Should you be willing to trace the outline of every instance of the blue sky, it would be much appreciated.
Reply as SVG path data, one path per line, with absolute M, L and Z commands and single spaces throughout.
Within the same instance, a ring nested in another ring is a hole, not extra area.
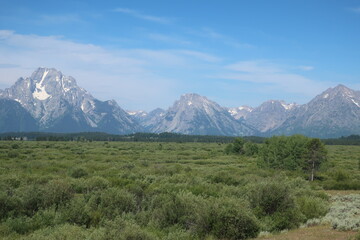
M 38 66 L 53 67 L 75 78 L 79 85 L 101 100 L 115 99 L 123 109 L 140 110 L 151 110 L 157 107 L 168 108 L 181 94 L 195 92 L 228 107 L 244 105 L 257 106 L 268 99 L 277 99 L 289 102 L 305 103 L 329 87 L 343 84 L 356 90 L 360 90 L 360 0 L 271 0 L 228 0 L 136 1 L 40 1 L 1 1 L 0 16 L 0 89 L 8 88 L 20 77 L 30 76 Z

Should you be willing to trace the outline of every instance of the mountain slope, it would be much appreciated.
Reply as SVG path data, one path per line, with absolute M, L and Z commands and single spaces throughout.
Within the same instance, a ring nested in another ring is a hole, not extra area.
M 196 94 L 185 94 L 166 111 L 160 123 L 154 126 L 150 131 L 157 132 L 173 132 L 186 134 L 205 135 L 227 135 L 231 136 L 248 135 L 254 135 L 255 131 L 249 127 L 235 120 L 226 109 L 220 106 L 216 103 Z
M 287 104 L 283 101 L 274 100 L 270 100 L 265 102 L 258 107 L 254 109 L 245 116 L 246 123 L 252 126 L 259 131 L 263 133 L 270 131 L 278 127 L 288 118 L 291 113 L 298 106 L 295 104 Z
M 45 68 L 39 68 L 28 78 L 21 78 L 11 87 L 0 92 L 0 98 L 12 99 L 20 103 L 39 123 L 40 130 L 44 131 L 67 132 L 92 131 L 101 131 L 120 134 L 136 132 L 142 129 L 132 118 L 113 101 L 107 101 L 103 102 L 96 99 L 89 93 L 77 85 L 74 78 L 65 76 L 60 72 L 55 69 Z
M 288 135 L 293 134 L 302 134 L 313 137 L 326 138 L 337 137 L 355 134 L 360 134 L 360 92 L 352 90 L 342 85 L 338 85 L 337 87 L 328 89 L 324 92 L 316 97 L 308 103 L 297 108 L 282 125 L 270 133 L 272 135 L 284 134 Z
M 4 99 L 0 99 L 0 132 L 14 132 L 37 131 L 38 127 L 35 119 L 17 102 L 12 100 Z

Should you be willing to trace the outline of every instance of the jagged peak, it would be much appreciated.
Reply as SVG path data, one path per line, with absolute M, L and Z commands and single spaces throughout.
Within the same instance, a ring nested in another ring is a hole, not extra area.
M 283 110 L 291 110 L 295 107 L 299 105 L 295 103 L 287 103 L 283 100 L 268 100 L 261 104 L 257 109 L 271 108 L 276 107 L 281 107 L 285 109 Z
M 332 88 L 327 89 L 325 92 L 337 92 L 342 91 L 340 92 L 347 91 L 353 91 L 353 90 L 342 84 L 338 84 L 338 85 Z
M 355 91 L 342 84 L 338 84 L 336 87 L 330 88 L 329 88 L 319 95 L 318 97 L 325 99 L 329 98 L 330 97 L 336 96 L 338 95 L 344 97 L 354 97 L 355 93 Z
M 188 94 L 183 94 L 177 102 L 177 104 L 181 104 L 180 105 L 184 104 L 190 106 L 201 106 L 205 104 L 206 105 L 213 102 L 206 97 L 195 93 L 186 93 Z
M 342 84 L 338 84 L 335 88 L 334 86 L 334 89 L 350 89 L 348 87 Z
M 283 104 L 286 104 L 285 101 L 281 100 L 274 100 L 270 99 L 272 100 L 268 100 L 262 103 L 259 107 L 261 107 L 273 105 L 279 105 L 279 106 Z
M 31 78 L 34 79 L 38 78 L 40 76 L 44 76 L 42 75 L 50 73 L 54 74 L 52 73 L 58 73 L 56 74 L 62 75 L 61 71 L 56 70 L 58 69 L 52 68 L 43 67 L 39 67 L 32 73 Z
M 205 99 L 207 98 L 196 93 L 185 93 L 187 94 L 183 94 L 181 97 L 181 99 L 186 99 L 184 100 L 193 99 Z
M 53 81 L 62 81 L 64 80 L 72 85 L 77 85 L 77 84 L 76 80 L 72 77 L 70 76 L 66 76 L 60 71 L 54 68 L 43 67 L 39 67 L 33 72 L 30 78 L 36 83 L 37 82 L 43 82 L 45 79 Z M 50 78 L 48 78 L 48 76 L 53 76 Z

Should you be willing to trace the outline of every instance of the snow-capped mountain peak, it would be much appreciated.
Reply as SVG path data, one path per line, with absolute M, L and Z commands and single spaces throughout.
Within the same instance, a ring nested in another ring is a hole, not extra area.
M 285 123 L 273 132 L 275 134 L 304 134 L 308 136 L 325 137 L 336 137 L 359 133 L 360 131 L 360 91 L 355 91 L 343 85 L 339 85 L 333 88 L 330 88 L 317 96 L 308 103 L 301 106 L 295 110 L 293 115 L 284 122 Z
M 54 131 L 64 131 L 68 128 L 72 131 L 103 131 L 116 133 L 126 133 L 141 129 L 113 100 L 104 102 L 98 100 L 85 90 L 79 87 L 73 77 L 64 75 L 59 71 L 53 68 L 48 68 L 40 67 L 29 78 L 21 78 L 11 87 L 0 92 L 0 98 L 5 98 L 14 100 L 18 102 L 30 113 L 32 117 L 38 121 L 41 130 Z M 59 127 L 66 121 L 66 126 Z M 111 121 L 113 126 L 109 126 Z
M 237 121 L 229 114 L 227 110 L 216 103 L 204 97 L 197 94 L 192 93 L 182 95 L 165 113 L 160 123 L 154 126 L 150 131 L 159 132 L 173 132 L 189 134 L 221 135 L 230 135 L 234 136 L 245 135 L 251 135 L 255 133 L 255 131 L 242 123 Z

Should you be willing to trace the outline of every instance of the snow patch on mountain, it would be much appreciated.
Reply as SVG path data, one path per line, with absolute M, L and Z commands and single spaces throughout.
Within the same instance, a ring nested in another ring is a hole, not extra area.
M 281 105 L 285 108 L 283 109 L 289 110 L 293 109 L 296 105 L 295 103 L 287 104 L 286 103 L 281 101 Z
M 353 99 L 350 100 L 357 106 L 360 107 L 360 104 Z
M 107 101 L 103 102 L 98 100 L 85 90 L 77 86 L 75 78 L 65 76 L 58 70 L 51 68 L 38 68 L 29 78 L 21 78 L 11 87 L 0 92 L 0 98 L 5 98 L 14 100 L 20 103 L 31 115 L 37 122 L 41 131 L 71 132 L 84 131 L 100 131 L 118 134 L 131 133 L 141 131 L 142 127 L 136 122 L 132 120 L 128 114 L 118 106 L 116 102 L 112 101 Z
M 244 110 L 250 112 L 254 111 L 252 110 L 254 109 L 247 106 L 241 106 L 237 109 L 242 110 Z
M 43 84 L 44 81 L 46 77 L 49 72 L 48 70 L 46 71 L 44 71 L 41 81 L 38 83 L 36 83 L 36 87 L 33 93 L 33 97 L 42 101 L 47 99 L 52 96 L 50 95 L 46 92 L 45 87 Z

